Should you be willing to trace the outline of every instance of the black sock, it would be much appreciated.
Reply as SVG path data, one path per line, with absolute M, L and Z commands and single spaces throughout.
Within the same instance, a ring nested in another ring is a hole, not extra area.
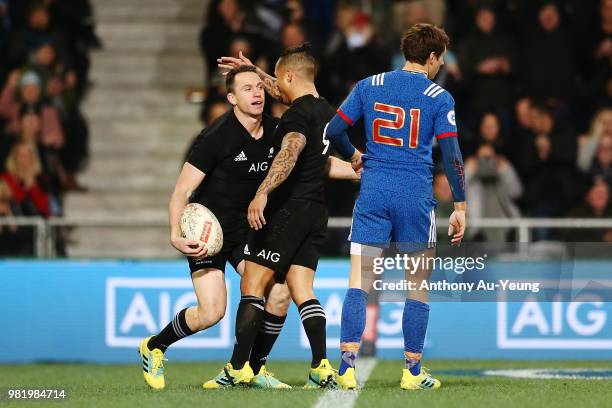
M 302 323 L 310 343 L 312 354 L 312 358 L 311 367 L 314 368 L 318 367 L 322 359 L 326 359 L 326 320 L 325 313 L 318 300 L 316 299 L 311 299 L 301 304 L 298 308 Z
M 183 338 L 194 334 L 195 332 L 191 330 L 187 324 L 185 316 L 187 309 L 183 309 L 175 315 L 171 322 L 157 335 L 150 339 L 147 346 L 151 350 L 157 348 L 164 352 L 170 345 Z
M 286 316 L 277 316 L 265 311 L 264 312 L 263 323 L 255 339 L 250 358 L 250 365 L 256 375 L 259 371 L 262 365 L 264 365 L 271 350 L 282 329 Z
M 241 369 L 248 360 L 257 334 L 262 324 L 264 313 L 264 299 L 253 296 L 242 296 L 237 312 L 235 329 L 236 343 L 234 347 L 233 353 L 230 361 L 234 369 Z

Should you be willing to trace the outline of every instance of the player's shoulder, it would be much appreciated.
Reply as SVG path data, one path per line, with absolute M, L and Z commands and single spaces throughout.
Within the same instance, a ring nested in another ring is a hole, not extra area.
M 425 77 L 420 87 L 423 88 L 422 94 L 426 99 L 430 99 L 435 105 L 440 105 L 448 103 L 454 104 L 454 99 L 450 93 L 444 88 L 440 85 L 426 78 Z
M 377 73 L 367 77 L 359 81 L 356 85 L 358 89 L 367 89 L 371 88 L 384 86 L 386 81 L 388 82 L 390 78 L 394 77 L 396 71 L 389 71 L 385 72 Z
M 309 121 L 310 118 L 318 116 L 321 111 L 332 107 L 327 100 L 322 97 L 316 97 L 313 95 L 307 94 L 295 100 L 281 118 L 281 121 L 286 120 L 293 120 L 300 119 Z
M 234 126 L 233 119 L 236 117 L 231 109 L 222 115 L 214 121 L 208 126 L 203 129 L 198 136 L 199 139 L 205 139 L 208 141 L 212 141 L 220 138 L 227 137 L 228 130 L 230 134 L 232 133 L 230 128 Z

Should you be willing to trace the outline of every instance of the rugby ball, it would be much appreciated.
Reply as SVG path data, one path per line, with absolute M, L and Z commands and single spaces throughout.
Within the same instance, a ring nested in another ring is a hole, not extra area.
M 204 205 L 196 203 L 190 203 L 184 209 L 181 215 L 180 225 L 183 235 L 186 239 L 200 242 L 200 245 L 207 249 L 207 257 L 213 256 L 221 251 L 223 244 L 223 234 L 221 226 L 215 215 L 207 208 Z

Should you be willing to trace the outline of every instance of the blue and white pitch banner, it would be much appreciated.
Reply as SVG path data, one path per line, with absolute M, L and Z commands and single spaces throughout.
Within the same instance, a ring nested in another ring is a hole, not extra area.
M 4 330 L 0 340 L 0 363 L 20 363 L 38 361 L 135 362 L 138 358 L 135 351 L 141 339 L 157 332 L 166 325 L 179 310 L 196 303 L 186 261 L 0 261 L 0 312 Z M 612 358 L 612 303 L 586 298 L 578 302 L 476 302 L 472 303 L 444 302 L 432 304 L 425 352 L 426 358 L 591 359 Z M 227 273 L 228 307 L 224 318 L 217 326 L 176 343 L 167 354 L 171 360 L 228 360 L 234 341 L 234 317 L 239 299 L 239 276 L 228 266 Z M 316 293 L 326 311 L 329 356 L 334 359 L 338 354 L 342 303 L 346 289 L 349 263 L 343 260 L 322 260 L 319 265 L 315 286 Z M 378 327 L 378 355 L 383 358 L 401 358 L 403 349 L 402 326 L 403 303 L 383 303 L 380 308 Z M 308 359 L 310 351 L 296 308 L 292 305 L 285 327 L 271 355 L 271 359 Z

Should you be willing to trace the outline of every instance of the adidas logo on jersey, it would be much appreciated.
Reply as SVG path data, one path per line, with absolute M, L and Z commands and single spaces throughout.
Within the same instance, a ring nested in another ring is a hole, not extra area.
M 271 147 L 268 154 L 268 158 L 271 158 L 273 156 L 274 152 L 274 147 Z
M 246 154 L 242 151 L 235 157 L 234 161 L 236 162 L 240 161 L 244 161 L 248 160 Z
M 384 79 L 385 73 L 381 73 L 381 74 L 374 75 L 372 78 L 371 83 L 372 86 L 379 86 L 384 85 Z
M 249 252 L 248 244 L 246 244 L 244 248 L 244 254 L 246 255 L 250 255 L 250 250 Z
M 433 82 L 423 93 L 424 95 L 429 96 L 433 98 L 435 98 L 444 91 L 444 89 L 438 85 L 434 83 Z

